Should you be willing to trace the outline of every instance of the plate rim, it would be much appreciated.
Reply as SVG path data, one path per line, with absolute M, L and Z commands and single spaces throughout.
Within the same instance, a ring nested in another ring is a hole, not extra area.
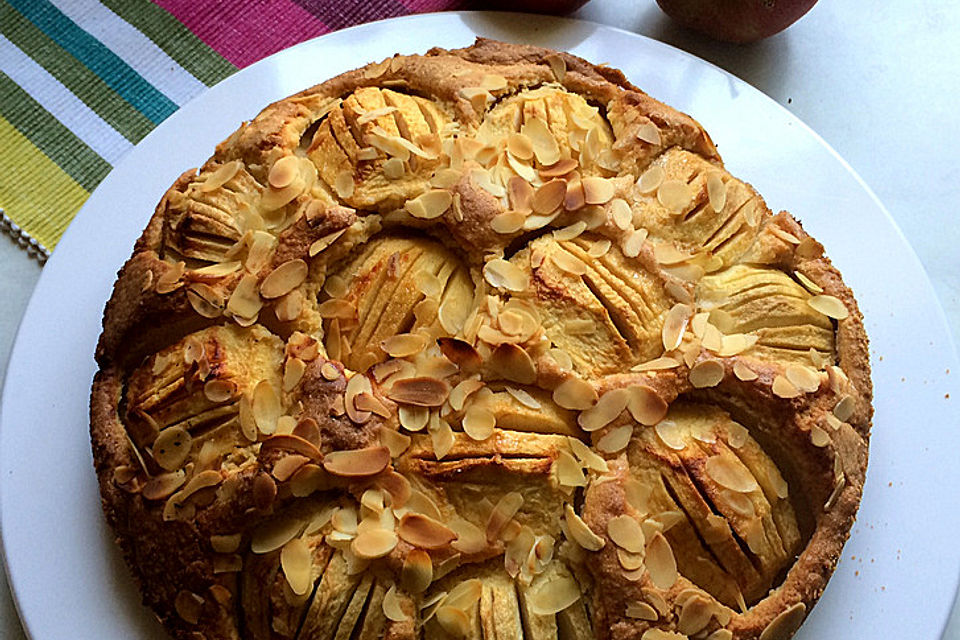
M 177 111 L 151 131 L 137 146 L 141 145 L 149 138 L 166 135 L 166 129 L 175 130 L 178 122 L 177 115 L 204 96 L 228 84 L 234 79 L 255 68 L 275 63 L 277 58 L 298 49 L 316 46 L 325 39 L 345 37 L 351 32 L 383 27 L 394 23 L 453 19 L 459 20 L 477 37 L 483 37 L 463 17 L 479 18 L 504 17 L 521 15 L 535 21 L 586 25 L 598 31 L 613 31 L 629 38 L 639 39 L 674 56 L 678 54 L 690 62 L 706 66 L 735 81 L 740 87 L 763 98 L 769 107 L 774 105 L 780 113 L 795 122 L 841 165 L 882 214 L 896 235 L 901 249 L 906 249 L 909 257 L 919 271 L 925 291 L 935 302 L 934 318 L 946 341 L 944 359 L 951 367 L 959 367 L 956 341 L 947 322 L 946 314 L 925 268 L 896 221 L 864 179 L 821 135 L 783 105 L 736 75 L 709 61 L 669 44 L 623 28 L 575 18 L 497 11 L 448 11 L 405 15 L 362 24 L 320 35 L 274 53 L 236 72 L 215 85 L 204 90 L 182 105 Z M 37 314 L 48 281 L 54 278 L 65 258 L 57 260 L 58 253 L 54 252 L 41 274 L 17 326 L 6 366 L 6 375 L 0 399 L 0 445 L 4 443 L 12 421 L 8 413 L 11 402 L 8 398 L 11 376 L 19 362 L 28 319 Z M 7 560 L 9 552 L 6 530 L 7 501 L 5 497 L 9 470 L 7 447 L 0 446 L 0 552 L 3 557 L 4 570 L 21 625 L 28 637 L 34 637 L 28 627 L 21 601 L 23 585 L 15 581 Z M 85 220 L 92 215 L 90 204 L 93 195 L 105 184 L 111 185 L 110 179 L 119 168 L 131 164 L 132 150 L 111 171 L 83 205 L 59 243 L 79 243 L 73 239 L 79 226 L 73 223 L 83 215 Z M 942 619 L 941 634 L 954 608 L 952 604 Z M 960 590 L 960 574 L 953 587 L 953 601 Z M 423 51 L 425 47 L 418 47 L 416 51 Z

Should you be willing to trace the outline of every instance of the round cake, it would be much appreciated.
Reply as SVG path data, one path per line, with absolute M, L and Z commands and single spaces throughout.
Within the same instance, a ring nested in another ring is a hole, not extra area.
M 225 140 L 201 169 L 185 172 L 165 194 L 118 278 L 105 311 L 91 402 L 91 435 L 104 512 L 148 606 L 175 639 L 320 640 L 425 639 L 568 640 L 784 639 L 792 636 L 823 592 L 854 521 L 864 481 L 872 406 L 867 340 L 856 301 L 817 241 L 787 212 L 773 214 L 753 187 L 727 173 L 711 139 L 696 121 L 649 97 L 614 69 L 551 50 L 480 40 L 466 49 L 392 58 L 349 72 L 271 105 Z

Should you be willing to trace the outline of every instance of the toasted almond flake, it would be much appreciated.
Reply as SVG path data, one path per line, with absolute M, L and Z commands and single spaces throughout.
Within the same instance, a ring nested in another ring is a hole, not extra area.
M 360 532 L 354 539 L 350 546 L 351 552 L 359 558 L 369 560 L 383 557 L 387 555 L 397 546 L 399 539 L 394 531 L 381 528 L 374 528 Z
M 348 450 L 336 451 L 327 454 L 323 460 L 323 466 L 326 471 L 334 475 L 350 478 L 354 478 L 374 476 L 384 470 L 390 462 L 390 451 L 385 447 L 379 446 Z
M 536 213 L 543 214 L 549 214 L 559 209 L 562 204 L 563 204 L 566 192 L 566 181 L 556 178 L 547 182 L 534 191 L 531 201 L 532 210 Z
M 533 150 L 539 164 L 543 166 L 549 166 L 555 164 L 560 158 L 560 150 L 557 142 L 547 123 L 535 116 L 527 119 L 521 127 L 521 134 L 528 136 L 533 146 Z
M 758 379 L 758 374 L 749 368 L 749 366 L 739 360 L 734 364 L 733 371 L 737 378 L 743 381 L 750 381 Z
M 173 472 L 156 475 L 151 478 L 144 484 L 141 490 L 141 495 L 148 500 L 162 500 L 167 498 L 183 485 L 187 476 L 182 468 Z
M 487 362 L 492 372 L 505 379 L 522 384 L 533 384 L 537 378 L 536 366 L 528 353 L 516 344 L 505 343 L 497 346 L 491 354 Z
M 224 302 L 220 294 L 206 284 L 200 283 L 194 283 L 187 289 L 186 293 L 188 301 L 193 309 L 201 316 L 207 318 L 216 318 L 221 315 Z
M 364 423 L 370 419 L 371 415 L 370 411 L 363 410 L 357 405 L 357 400 L 360 395 L 366 393 L 372 393 L 372 386 L 369 379 L 365 375 L 357 373 L 348 379 L 343 398 L 345 411 L 350 419 L 354 422 L 360 424 Z
M 260 286 L 260 294 L 263 298 L 272 299 L 285 295 L 301 285 L 307 277 L 308 269 L 306 263 L 300 259 L 294 259 L 283 263 L 277 267 L 266 276 Z
M 387 393 L 388 397 L 398 403 L 426 407 L 437 407 L 443 404 L 449 396 L 450 390 L 449 384 L 444 380 L 426 377 L 413 377 L 395 381 Z
M 572 158 L 563 158 L 556 163 L 550 166 L 541 168 L 538 172 L 541 178 L 545 180 L 566 176 L 578 168 L 578 162 Z
M 491 228 L 496 232 L 502 234 L 511 234 L 521 230 L 523 228 L 527 218 L 525 213 L 518 211 L 510 210 L 495 216 L 491 221 Z
M 571 454 L 561 450 L 558 454 L 553 466 L 555 470 L 557 481 L 561 486 L 568 487 L 582 487 L 586 486 L 586 479 L 580 464 L 574 458 Z
M 661 138 L 659 130 L 651 121 L 640 125 L 637 130 L 636 137 L 640 140 L 648 143 L 652 145 L 661 145 Z
M 668 405 L 653 388 L 643 385 L 633 385 L 627 388 L 629 396 L 628 409 L 635 420 L 641 424 L 647 426 L 656 424 L 662 420 L 668 409 Z
M 208 175 L 204 181 L 198 185 L 199 191 L 206 193 L 216 190 L 231 180 L 239 171 L 243 164 L 240 160 L 234 160 L 221 165 L 216 171 Z
M 540 580 L 528 593 L 528 600 L 531 611 L 539 615 L 551 616 L 569 607 L 579 600 L 581 596 L 581 590 L 575 579 L 570 574 L 562 574 L 547 580 Z
M 787 399 L 795 398 L 803 394 L 789 379 L 784 376 L 778 374 L 774 379 L 772 386 L 772 390 L 775 396 Z
M 627 407 L 630 397 L 629 391 L 621 388 L 612 390 L 605 393 L 600 397 L 596 405 L 589 409 L 580 413 L 578 420 L 579 425 L 586 431 L 590 432 L 598 430 L 615 420 Z
M 643 483 L 636 479 L 631 477 L 626 479 L 623 484 L 626 498 L 628 504 L 641 514 L 646 514 L 649 510 L 649 500 L 652 490 L 650 486 Z
M 286 517 L 280 517 L 271 519 L 256 527 L 251 534 L 251 551 L 255 554 L 266 554 L 281 548 L 298 535 L 302 527 L 302 523 L 298 520 Z
M 464 638 L 468 637 L 470 629 L 470 620 L 467 613 L 460 609 L 447 605 L 442 605 L 436 609 L 434 616 L 445 633 L 455 638 Z
M 606 453 L 615 453 L 623 450 L 627 445 L 633 433 L 633 425 L 624 425 L 622 426 L 613 428 L 601 437 L 596 444 L 597 449 Z
M 677 627 L 679 632 L 688 636 L 698 633 L 708 625 L 714 613 L 714 606 L 712 602 L 706 598 L 700 595 L 694 595 L 687 598 L 682 605 Z
M 487 439 L 493 434 L 496 424 L 496 418 L 494 414 L 483 406 L 477 405 L 472 405 L 467 410 L 462 420 L 462 426 L 465 433 L 472 439 L 478 441 L 482 441 Z
M 630 370 L 637 372 L 659 370 L 665 370 L 678 367 L 680 365 L 680 361 L 671 357 L 665 356 L 633 366 Z
M 656 532 L 646 546 L 646 565 L 652 582 L 658 589 L 665 590 L 671 588 L 675 583 L 678 577 L 675 557 L 667 540 L 661 533 Z
M 270 186 L 276 189 L 282 189 L 291 185 L 300 174 L 300 163 L 298 157 L 292 155 L 281 158 L 274 163 L 269 172 L 268 179 Z
M 180 618 L 189 624 L 196 625 L 200 618 L 205 600 L 202 596 L 187 590 L 180 590 L 175 598 L 174 607 Z
M 632 258 L 639 256 L 641 250 L 647 238 L 648 233 L 646 229 L 640 229 L 627 233 L 623 241 L 621 249 L 625 257 Z
M 496 258 L 486 263 L 483 269 L 484 277 L 491 286 L 515 292 L 521 292 L 526 290 L 529 286 L 529 279 L 527 275 L 514 264 L 501 258 Z
M 722 357 L 728 357 L 739 354 L 753 347 L 758 342 L 758 336 L 750 334 L 732 334 L 732 335 L 722 335 L 722 343 L 717 353 Z
M 803 273 L 795 270 L 794 275 L 799 282 L 810 292 L 816 294 L 822 294 L 824 290 Z
M 553 232 L 554 241 L 563 242 L 572 240 L 578 237 L 585 231 L 587 226 L 585 222 L 579 220 L 578 222 Z
M 404 590 L 412 594 L 420 594 L 427 590 L 433 579 L 433 567 L 430 555 L 424 550 L 415 548 L 408 553 L 403 564 L 400 582 Z
M 644 553 L 645 538 L 639 522 L 635 519 L 627 515 L 620 515 L 612 518 L 608 521 L 607 532 L 612 542 L 621 548 L 633 553 Z
M 658 165 L 653 165 L 648 168 L 640 177 L 637 182 L 640 192 L 646 194 L 651 193 L 658 189 L 664 181 L 666 175 L 664 169 Z
M 527 214 L 532 211 L 532 201 L 534 193 L 533 187 L 525 180 L 517 175 L 508 179 L 507 188 L 508 202 L 513 210 Z
M 807 366 L 791 363 L 786 366 L 785 371 L 785 377 L 800 391 L 806 393 L 814 393 L 819 389 L 820 383 L 820 377 L 819 372 Z
M 438 549 L 448 545 L 456 538 L 456 533 L 437 520 L 420 513 L 408 512 L 401 517 L 398 528 L 399 537 L 413 546 L 425 549 Z
M 757 481 L 747 468 L 737 458 L 727 455 L 715 455 L 707 459 L 704 468 L 706 474 L 718 484 L 726 488 L 742 493 L 752 492 L 758 488 Z
M 657 191 L 657 198 L 661 205 L 662 205 L 673 213 L 680 213 L 691 203 L 692 197 L 691 189 L 685 182 L 674 179 L 667 179 L 662 182 Z
M 414 432 L 422 430 L 426 426 L 430 416 L 430 410 L 426 407 L 401 405 L 398 410 L 398 416 L 400 424 L 409 431 Z
M 830 442 L 830 438 L 827 432 L 815 425 L 811 427 L 810 434 L 812 444 L 817 447 L 826 447 Z
M 152 455 L 157 464 L 167 471 L 174 471 L 181 468 L 185 463 L 192 449 L 192 438 L 189 432 L 181 426 L 171 426 L 161 431 L 155 440 L 151 448 Z
M 491 542 L 495 541 L 508 522 L 513 518 L 523 504 L 524 500 L 523 495 L 517 492 L 508 492 L 501 497 L 491 511 L 488 518 L 485 531 L 487 540 Z
M 453 199 L 451 192 L 441 189 L 433 189 L 419 196 L 416 200 L 420 202 L 422 206 L 422 212 L 418 209 L 416 213 L 408 209 L 416 217 L 421 217 L 425 219 L 434 219 L 444 214 L 451 206 Z M 422 216 L 417 214 L 422 213 Z
M 728 629 L 718 629 L 709 635 L 705 640 L 733 640 L 733 632 Z
M 808 305 L 816 311 L 831 318 L 838 320 L 844 320 L 849 316 L 849 312 L 842 301 L 833 296 L 821 294 L 812 297 L 807 300 Z
M 555 388 L 552 395 L 554 401 L 561 407 L 566 409 L 583 411 L 591 408 L 598 400 L 598 396 L 595 390 L 591 384 L 579 378 L 571 377 Z
M 257 290 L 257 278 L 251 274 L 246 274 L 237 285 L 231 295 L 227 303 L 227 310 L 236 316 L 243 318 L 255 318 L 262 307 L 262 301 L 259 296 Z
M 759 640 L 787 640 L 792 637 L 803 621 L 806 614 L 806 605 L 802 602 L 798 602 L 787 609 L 783 611 L 770 621 L 761 634 Z
M 586 274 L 588 270 L 587 265 L 579 259 L 566 251 L 561 250 L 554 253 L 550 256 L 553 263 L 562 270 L 575 276 L 580 276 Z
M 566 72 L 566 61 L 558 54 L 549 54 L 544 59 L 550 67 L 555 79 L 559 82 L 563 82 Z
M 426 337 L 420 334 L 403 333 L 394 335 L 380 342 L 382 350 L 392 357 L 397 358 L 409 357 L 421 352 L 425 348 L 427 341 Z
M 312 561 L 311 552 L 306 542 L 301 538 L 294 538 L 283 546 L 280 557 L 281 567 L 291 589 L 298 596 L 306 595 L 312 586 Z
M 211 379 L 206 382 L 203 389 L 204 395 L 209 402 L 220 403 L 227 402 L 235 398 L 238 393 L 238 387 L 236 383 L 230 380 L 218 379 Z
M 581 182 L 583 187 L 585 202 L 588 204 L 601 205 L 607 203 L 614 197 L 615 191 L 615 186 L 613 182 L 605 178 L 592 176 L 582 178 Z
M 627 617 L 649 621 L 656 621 L 659 617 L 657 611 L 648 603 L 641 601 L 627 603 L 625 612 Z
M 521 160 L 529 160 L 533 158 L 534 154 L 532 142 L 528 136 L 520 133 L 512 133 L 507 138 L 507 149 L 512 155 Z
M 438 461 L 445 457 L 452 448 L 455 442 L 455 436 L 449 423 L 445 420 L 439 418 L 438 412 L 433 412 L 427 428 L 430 435 L 435 457 Z
M 673 421 L 669 420 L 665 420 L 656 424 L 655 429 L 660 440 L 670 448 L 676 450 L 683 450 L 687 444 L 678 425 Z
M 642 553 L 632 553 L 621 548 L 617 548 L 617 554 L 618 562 L 622 568 L 628 571 L 635 571 L 644 567 L 644 557 Z
M 590 551 L 598 551 L 605 546 L 605 539 L 592 531 L 589 527 L 575 511 L 570 504 L 566 504 L 564 510 L 565 520 L 567 525 L 567 529 L 574 541 L 583 548 Z
M 310 246 L 308 252 L 309 257 L 313 257 L 325 250 L 330 246 L 346 232 L 346 228 L 338 231 L 328 234 L 313 242 Z
M 320 369 L 321 375 L 325 380 L 331 381 L 339 379 L 341 374 L 336 365 L 331 362 L 324 362 Z
M 321 318 L 332 319 L 353 320 L 357 317 L 357 308 L 353 303 L 340 299 L 329 299 L 319 305 L 317 311 Z
M 568 436 L 567 441 L 571 450 L 578 460 L 587 468 L 605 474 L 608 470 L 608 466 L 605 460 L 589 448 L 586 444 L 574 437 Z
M 723 379 L 725 372 L 723 364 L 717 360 L 703 360 L 694 364 L 689 373 L 689 379 L 692 385 L 696 388 L 704 388 L 713 387 L 720 383 Z
M 391 585 L 384 596 L 381 604 L 383 612 L 386 618 L 394 622 L 404 622 L 410 619 L 410 616 L 404 612 L 402 605 L 402 601 L 398 593 L 395 585 Z
M 687 325 L 693 314 L 692 308 L 685 304 L 677 303 L 668 311 L 664 319 L 664 324 L 662 330 L 662 340 L 665 350 L 671 351 L 679 347 L 682 341 Z
M 411 441 L 410 437 L 393 429 L 385 427 L 380 427 L 380 443 L 388 449 L 392 458 L 398 457 L 409 448 Z
M 338 196 L 342 199 L 346 199 L 351 197 L 354 195 L 355 185 L 353 173 L 349 170 L 343 170 L 337 174 L 333 186 Z
M 856 407 L 855 399 L 850 395 L 844 395 L 837 403 L 833 409 L 832 413 L 835 418 L 841 422 L 846 422 L 852 417 Z
M 726 205 L 727 195 L 727 186 L 719 172 L 712 172 L 708 175 L 706 183 L 709 203 L 713 211 L 718 213 L 722 211 Z
M 611 217 L 615 225 L 622 230 L 633 230 L 633 214 L 628 203 L 624 200 L 620 198 L 616 198 L 610 201 L 610 211 Z

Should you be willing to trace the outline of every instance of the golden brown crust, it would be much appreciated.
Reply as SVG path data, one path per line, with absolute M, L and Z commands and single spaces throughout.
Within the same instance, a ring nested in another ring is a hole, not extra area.
M 754 188 L 727 173 L 708 134 L 694 120 L 647 96 L 618 71 L 546 49 L 480 39 L 470 48 L 389 59 L 357 69 L 271 105 L 223 142 L 201 170 L 184 173 L 164 196 L 117 279 L 105 312 L 91 402 L 91 440 L 105 514 L 147 604 L 175 637 L 216 639 L 492 637 L 629 639 L 789 637 L 821 596 L 853 524 L 863 487 L 872 408 L 868 345 L 857 301 L 819 245 L 786 211 L 774 215 Z

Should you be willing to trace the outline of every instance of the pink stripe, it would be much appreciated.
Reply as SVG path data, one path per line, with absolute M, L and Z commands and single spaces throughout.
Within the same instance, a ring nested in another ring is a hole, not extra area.
M 460 8 L 463 3 L 461 0 L 399 0 L 403 5 L 412 12 L 421 13 L 447 10 L 456 8 Z
M 280 50 L 329 31 L 325 24 L 290 0 L 220 0 L 216 2 L 204 2 L 197 0 L 153 0 L 173 15 L 198 37 L 236 66 L 242 68 Z

